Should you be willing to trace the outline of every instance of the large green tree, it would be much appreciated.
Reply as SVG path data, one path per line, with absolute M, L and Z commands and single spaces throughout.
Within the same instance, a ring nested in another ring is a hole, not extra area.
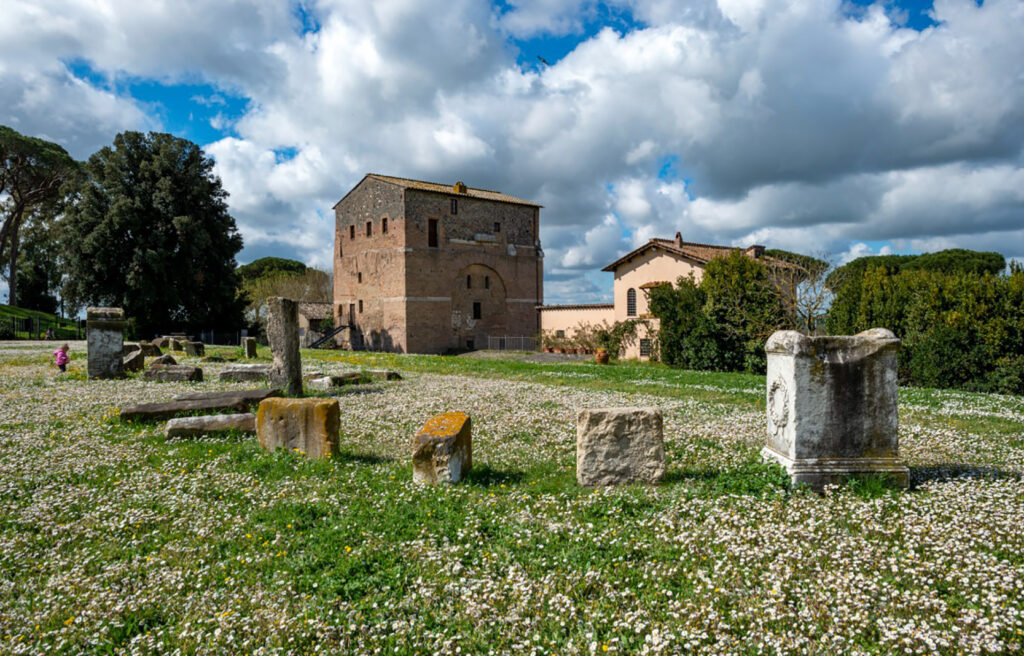
M 174 329 L 195 330 L 206 328 L 232 329 L 241 325 L 243 303 L 239 296 L 235 257 L 243 243 L 226 205 L 227 194 L 213 171 L 213 163 L 196 144 L 169 134 L 126 132 L 116 136 L 112 147 L 105 147 L 90 157 L 86 167 L 87 178 L 79 190 L 79 197 L 64 219 L 62 232 L 66 248 L 66 297 L 73 302 L 120 306 L 134 319 L 139 334 L 145 336 Z
M 22 226 L 27 216 L 34 212 L 43 221 L 51 217 L 68 184 L 76 179 L 80 172 L 80 165 L 58 144 L 21 134 L 6 126 L 0 126 L 0 199 L 0 218 L 0 264 L 7 263 L 10 305 L 18 305 L 18 268 Z

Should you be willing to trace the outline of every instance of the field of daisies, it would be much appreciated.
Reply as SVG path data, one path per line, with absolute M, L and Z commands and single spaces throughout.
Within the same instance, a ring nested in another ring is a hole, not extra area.
M 782 470 L 759 459 L 765 430 L 763 377 L 674 371 L 657 365 L 511 362 L 506 360 L 303 352 L 305 370 L 332 373 L 382 366 L 401 371 L 405 379 L 341 391 L 341 456 L 314 463 L 292 453 L 262 453 L 253 435 L 166 441 L 160 424 L 121 424 L 117 408 L 192 391 L 247 387 L 217 382 L 220 363 L 202 363 L 207 382 L 191 384 L 85 380 L 84 343 L 74 343 L 68 374 L 52 367 L 52 344 L 0 342 L 0 654 L 681 654 L 1008 654 L 1024 649 L 1024 398 L 900 389 L 900 448 L 911 470 L 912 490 L 897 492 L 870 478 L 818 493 L 791 488 Z M 657 406 L 664 411 L 668 472 L 661 486 L 590 490 L 575 486 L 575 413 L 580 407 Z M 454 487 L 421 487 L 411 484 L 410 439 L 427 417 L 459 409 L 473 417 L 473 473 Z

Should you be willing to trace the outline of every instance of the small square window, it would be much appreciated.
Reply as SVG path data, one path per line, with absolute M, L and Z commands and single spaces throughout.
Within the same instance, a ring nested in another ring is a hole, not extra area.
M 563 330 L 556 330 L 555 333 L 555 337 L 558 338 L 564 338 L 565 336 L 565 331 Z
M 500 233 L 501 230 L 501 226 L 500 222 L 494 222 L 494 226 L 493 231 L 495 233 Z
M 372 222 L 367 222 L 366 227 L 366 236 L 368 237 L 372 236 Z
M 388 220 L 386 217 L 382 219 L 382 226 L 381 230 L 382 234 L 387 234 L 388 230 Z
M 648 357 L 651 355 L 652 343 L 651 339 L 640 339 L 639 344 L 640 356 L 644 357 Z
M 458 208 L 458 203 L 457 199 L 453 198 L 450 201 L 450 213 L 453 215 L 457 214 Z
M 354 225 L 350 225 L 350 239 L 354 240 L 355 234 L 355 229 Z
M 364 301 L 360 300 L 358 302 L 358 309 L 359 313 L 363 313 L 363 302 Z
M 471 339 L 467 339 L 466 344 L 467 351 L 468 350 L 475 350 L 475 341 Z
M 482 308 L 480 302 L 473 302 L 473 319 L 482 319 Z

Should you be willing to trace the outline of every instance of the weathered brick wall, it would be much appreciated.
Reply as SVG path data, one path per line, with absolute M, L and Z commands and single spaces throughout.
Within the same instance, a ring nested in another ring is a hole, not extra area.
M 539 257 L 538 210 L 532 207 L 408 189 L 374 179 L 365 179 L 336 206 L 335 285 L 335 317 L 347 324 L 349 303 L 356 304 L 356 324 L 366 345 L 393 351 L 432 353 L 465 346 L 470 339 L 476 348 L 487 347 L 486 336 L 534 336 L 540 328 L 536 306 L 542 302 L 542 263 Z M 439 221 L 439 244 L 435 249 L 428 246 L 428 220 Z M 473 302 L 481 303 L 481 319 L 473 319 Z M 381 234 L 381 220 L 388 217 L 388 235 Z M 451 198 L 457 198 L 457 213 L 451 213 Z M 366 237 L 366 222 L 372 222 L 372 236 Z M 472 287 L 466 287 L 466 275 L 472 276 Z M 358 312 L 358 301 L 363 300 L 363 312 Z
M 536 231 L 536 208 L 412 190 L 408 190 L 406 196 L 406 242 L 410 248 L 406 260 L 407 296 L 421 300 L 409 303 L 417 308 L 408 315 L 407 330 L 410 350 L 414 352 L 440 352 L 450 348 L 465 348 L 469 339 L 478 348 L 486 348 L 488 335 L 534 336 L 539 330 L 539 320 L 535 306 L 541 302 L 541 271 Z M 438 219 L 440 228 L 438 248 L 428 248 L 427 229 L 429 219 Z M 472 319 L 472 303 L 481 302 L 482 316 L 479 320 Z M 457 214 L 451 215 L 450 198 L 458 198 Z M 484 275 L 492 277 L 492 289 L 485 289 L 482 279 Z M 474 276 L 473 288 L 466 289 L 466 274 Z M 476 235 L 493 235 L 494 240 L 475 241 Z M 496 221 L 502 225 L 499 233 L 492 230 Z
M 348 323 L 349 304 L 355 304 L 355 317 L 358 333 L 366 346 L 401 352 L 407 351 L 404 304 L 397 300 L 405 297 L 405 271 L 403 215 L 404 194 L 400 187 L 371 179 L 366 179 L 335 206 L 336 220 L 334 282 L 335 316 L 339 322 Z M 388 232 L 384 235 L 382 228 L 384 218 L 388 219 Z M 366 236 L 366 225 L 371 222 L 371 236 Z M 359 300 L 363 305 L 363 311 L 359 313 Z

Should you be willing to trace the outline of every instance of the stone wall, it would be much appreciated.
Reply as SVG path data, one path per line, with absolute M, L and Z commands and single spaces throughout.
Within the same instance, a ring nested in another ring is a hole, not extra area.
M 352 339 L 354 346 L 400 352 L 438 353 L 453 348 L 486 347 L 486 336 L 534 336 L 539 330 L 539 318 L 535 308 L 542 302 L 542 265 L 538 233 L 539 210 L 535 207 L 411 189 L 367 178 L 336 205 L 335 319 L 347 325 L 351 303 L 357 329 Z M 428 247 L 428 227 L 430 219 L 438 220 L 438 247 Z M 473 319 L 473 303 L 481 303 L 481 319 Z M 451 198 L 457 198 L 457 213 L 451 214 Z M 382 219 L 388 218 L 388 234 L 383 235 Z M 366 236 L 366 223 L 371 222 L 371 236 Z M 471 286 L 467 288 L 465 276 L 471 276 Z

